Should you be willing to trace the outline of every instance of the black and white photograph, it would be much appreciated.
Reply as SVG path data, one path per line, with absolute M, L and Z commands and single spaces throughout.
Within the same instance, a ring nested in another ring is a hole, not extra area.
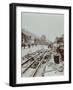
M 71 7 L 67 6 L 44 5 L 32 4 L 22 4 L 12 3 L 14 4 L 10 4 L 10 86 L 24 86 L 39 85 L 58 84 L 71 83 Z
M 47 77 L 54 76 L 64 75 L 64 15 L 62 14 L 56 14 L 46 13 L 48 14 L 40 13 L 30 13 L 22 12 L 21 15 L 21 38 L 22 36 L 21 45 L 21 75 L 23 77 L 44 77 L 49 76 Z

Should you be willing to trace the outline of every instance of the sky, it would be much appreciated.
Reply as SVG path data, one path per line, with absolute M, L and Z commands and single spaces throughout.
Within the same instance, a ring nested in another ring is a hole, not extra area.
M 48 14 L 40 13 L 28 13 L 22 12 L 21 17 L 21 28 L 26 30 L 36 35 L 37 36 L 41 37 L 41 35 L 45 35 L 48 40 L 50 41 L 54 41 L 56 37 L 61 36 L 63 33 L 64 35 L 64 15 L 62 14 L 58 14 L 46 13 Z

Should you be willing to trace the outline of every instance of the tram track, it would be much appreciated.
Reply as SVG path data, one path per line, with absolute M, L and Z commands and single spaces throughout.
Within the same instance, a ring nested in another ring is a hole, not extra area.
M 32 59 L 36 57 L 40 54 L 41 51 L 42 53 L 42 50 L 39 50 L 35 52 L 30 55 L 31 57 L 28 59 L 22 61 L 24 62 L 21 62 L 22 67 L 25 63 L 26 63 Z M 22 57 L 25 58 L 25 57 L 26 56 Z M 34 54 L 36 55 L 33 55 Z
M 36 62 L 37 58 L 41 57 L 41 56 L 44 57 L 44 55 L 46 52 L 47 51 L 43 51 L 40 56 L 40 54 L 39 55 L 39 56 L 35 58 L 35 60 L 30 63 L 23 71 L 22 74 L 24 74 L 29 71 L 27 70 L 30 69 L 32 65 Z M 36 68 L 35 68 L 33 72 L 32 77 L 34 77 L 40 66 L 43 60 L 43 57 L 39 62 L 38 60 L 39 63 Z

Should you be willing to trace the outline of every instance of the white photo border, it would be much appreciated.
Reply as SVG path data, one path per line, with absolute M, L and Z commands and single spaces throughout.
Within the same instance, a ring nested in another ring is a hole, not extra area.
M 28 83 L 26 84 L 31 83 L 37 83 L 41 82 L 39 83 L 46 82 L 56 82 L 65 81 L 69 81 L 69 9 L 61 9 L 47 8 L 42 8 L 28 7 L 18 7 L 17 5 L 16 10 L 16 84 L 24 84 Z M 55 76 L 51 76 L 50 78 L 48 77 L 33 77 L 29 78 L 31 77 L 25 78 L 27 77 L 22 78 L 21 75 L 21 12 L 31 12 L 46 13 L 51 13 L 64 14 L 64 76 L 57 76 L 59 77 Z

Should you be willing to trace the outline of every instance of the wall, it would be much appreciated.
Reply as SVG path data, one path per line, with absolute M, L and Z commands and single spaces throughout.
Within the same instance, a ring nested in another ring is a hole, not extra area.
M 41 90 L 39 89 L 45 90 L 43 89 L 48 90 L 49 89 L 54 90 L 52 89 L 61 90 L 63 89 L 70 90 L 68 89 L 72 90 L 73 86 L 73 82 L 72 84 L 58 85 L 52 85 L 40 86 L 42 87 L 39 86 L 35 87 L 37 86 L 31 87 L 33 86 L 29 87 L 24 87 L 20 88 L 22 87 L 14 88 L 8 86 L 9 78 L 9 3 L 15 2 L 20 3 L 31 3 L 40 4 L 38 3 L 43 4 L 49 4 L 53 5 L 51 4 L 56 5 L 67 5 L 68 6 L 73 4 L 73 1 L 72 3 L 73 0 L 2 0 L 0 2 L 0 43 L 1 41 L 0 46 L 0 62 L 1 60 L 0 65 L 0 89 L 3 90 L 1 89 L 7 90 L 11 90 L 9 89 L 13 90 L 11 89 L 20 90 L 20 89 L 25 90 L 23 89 L 27 90 L 25 89 L 30 90 L 28 89 L 32 90 L 36 90 L 34 89 L 38 90 L 36 89 Z

